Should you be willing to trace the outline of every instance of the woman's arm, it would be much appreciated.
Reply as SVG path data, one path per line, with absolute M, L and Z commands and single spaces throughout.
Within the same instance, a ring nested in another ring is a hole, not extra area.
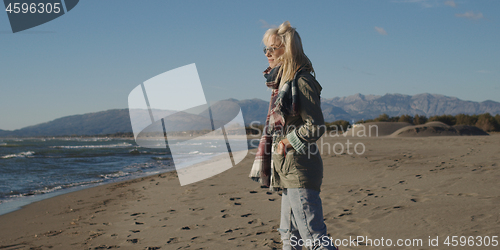
M 304 124 L 289 133 L 283 141 L 287 148 L 293 147 L 298 153 L 305 153 L 309 143 L 312 143 L 318 140 L 324 133 L 326 129 L 322 112 L 320 105 L 320 95 L 321 87 L 312 76 L 302 76 L 298 79 L 299 99 L 299 113 L 304 123 Z

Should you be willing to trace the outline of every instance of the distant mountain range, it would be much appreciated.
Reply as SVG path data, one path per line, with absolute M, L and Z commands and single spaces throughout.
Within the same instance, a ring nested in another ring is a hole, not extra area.
M 500 114 L 500 103 L 488 100 L 481 102 L 465 101 L 457 98 L 441 95 L 424 93 L 412 96 L 399 94 L 387 94 L 382 96 L 357 94 L 345 97 L 337 97 L 329 99 L 322 98 L 322 109 L 325 121 L 329 122 L 337 120 L 357 121 L 363 119 L 373 119 L 383 113 L 393 116 L 398 116 L 406 114 L 412 115 L 416 114 L 430 116 L 446 114 L 455 115 L 460 113 L 469 114 L 476 114 L 489 113 L 493 115 Z M 115 109 L 100 112 L 62 117 L 49 122 L 39 124 L 12 131 L 0 130 L 0 137 L 17 136 L 51 136 L 74 135 L 95 135 L 112 134 L 122 132 L 132 132 L 130 118 L 128 109 Z M 237 103 L 241 108 L 246 126 L 248 126 L 254 121 L 258 124 L 264 124 L 268 109 L 269 102 L 259 99 L 240 100 L 228 99 L 229 102 Z M 212 107 L 212 112 L 225 113 L 224 106 L 216 103 Z
M 322 107 L 325 116 L 325 120 L 331 120 L 342 119 L 350 121 L 352 120 L 371 119 L 379 116 L 384 113 L 390 116 L 400 116 L 405 114 L 412 115 L 418 114 L 427 116 L 427 117 L 446 114 L 448 115 L 467 114 L 476 114 L 489 113 L 493 115 L 500 114 L 500 103 L 489 100 L 481 102 L 465 101 L 454 97 L 450 97 L 442 95 L 425 93 L 416 95 L 388 94 L 382 96 L 372 95 L 363 95 L 358 93 L 354 95 L 345 97 L 338 97 L 322 100 L 323 105 L 328 104 L 339 108 L 345 112 L 344 114 L 339 110 L 330 114 L 325 114 L 325 107 Z

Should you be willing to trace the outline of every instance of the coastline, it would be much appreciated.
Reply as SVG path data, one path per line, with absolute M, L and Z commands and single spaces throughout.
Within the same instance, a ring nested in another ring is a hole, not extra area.
M 33 203 L 17 211 L 0 216 L 0 249 L 114 249 L 182 249 L 187 248 L 202 249 L 280 249 L 280 236 L 276 230 L 279 226 L 280 196 L 250 180 L 248 176 L 256 149 L 251 149 L 242 163 L 217 175 L 190 185 L 181 186 L 175 172 L 171 172 L 84 189 Z M 374 239 L 423 239 L 424 245 L 417 249 L 437 249 L 427 245 L 427 239 L 439 237 L 441 247 L 446 236 L 498 236 L 500 225 L 498 207 L 500 200 L 499 168 L 500 133 L 489 136 L 469 136 L 410 138 L 324 138 L 325 143 L 365 143 L 366 149 L 365 154 L 323 154 L 324 176 L 321 195 L 323 202 L 324 216 L 330 235 L 336 239 L 364 236 Z M 356 249 L 357 247 L 342 246 L 341 249 Z

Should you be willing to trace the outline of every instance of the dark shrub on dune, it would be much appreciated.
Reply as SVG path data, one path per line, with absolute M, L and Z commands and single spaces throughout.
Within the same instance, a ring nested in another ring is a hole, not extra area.
M 413 124 L 416 125 L 425 124 L 427 121 L 428 120 L 426 116 L 416 114 L 413 119 Z
M 450 126 L 452 126 L 456 124 L 456 118 L 454 116 L 450 115 L 442 115 L 438 116 L 433 116 L 428 119 L 428 121 L 439 121 L 446 124 Z
M 379 122 L 404 122 L 409 123 L 413 125 L 420 125 L 425 124 L 428 122 L 441 122 L 447 125 L 451 126 L 458 125 L 471 126 L 475 126 L 483 130 L 488 132 L 495 131 L 500 131 L 500 114 L 496 114 L 495 117 L 488 113 L 477 115 L 459 114 L 455 116 L 451 115 L 445 115 L 433 116 L 429 118 L 423 115 L 416 114 L 413 118 L 411 115 L 403 115 L 399 116 L 391 117 L 384 113 L 373 119 L 357 121 L 356 124 Z
M 361 120 L 356 122 L 357 124 L 373 122 L 397 122 L 399 119 L 399 117 L 389 117 L 387 114 L 383 113 L 384 114 L 380 114 L 377 118 L 365 120 Z
M 339 131 L 346 131 L 349 126 L 350 126 L 350 122 L 343 120 L 336 120 L 338 121 L 330 122 L 325 123 L 327 130 L 333 130 L 337 129 Z
M 399 117 L 398 122 L 407 122 L 411 124 L 413 124 L 413 117 L 409 115 L 403 115 Z
M 385 113 L 380 115 L 378 116 L 380 117 L 375 118 L 374 121 L 379 122 L 385 122 L 389 121 L 390 117 L 386 114 Z
M 466 125 L 473 126 L 477 123 L 478 117 L 477 115 L 476 115 L 459 114 L 455 116 L 456 120 L 456 125 Z
M 487 132 L 494 131 L 499 131 L 500 129 L 500 125 L 497 120 L 496 117 L 491 116 L 489 113 L 485 113 L 478 116 L 478 119 L 475 125 L 477 127 Z

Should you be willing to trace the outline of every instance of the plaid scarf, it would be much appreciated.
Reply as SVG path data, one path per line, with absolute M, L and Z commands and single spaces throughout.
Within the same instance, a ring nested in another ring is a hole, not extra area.
M 265 186 L 269 187 L 271 182 L 271 171 L 272 166 L 271 162 L 272 140 L 273 134 L 282 134 L 285 123 L 284 117 L 290 115 L 294 116 L 298 114 L 298 90 L 296 77 L 300 70 L 296 73 L 293 81 L 286 82 L 279 89 L 280 78 L 277 77 L 280 68 L 279 66 L 274 68 L 269 67 L 263 72 L 266 79 L 266 85 L 272 90 L 271 99 L 269 105 L 268 114 L 266 120 L 266 125 L 263 130 L 263 134 L 259 144 L 254 163 L 249 177 Z

